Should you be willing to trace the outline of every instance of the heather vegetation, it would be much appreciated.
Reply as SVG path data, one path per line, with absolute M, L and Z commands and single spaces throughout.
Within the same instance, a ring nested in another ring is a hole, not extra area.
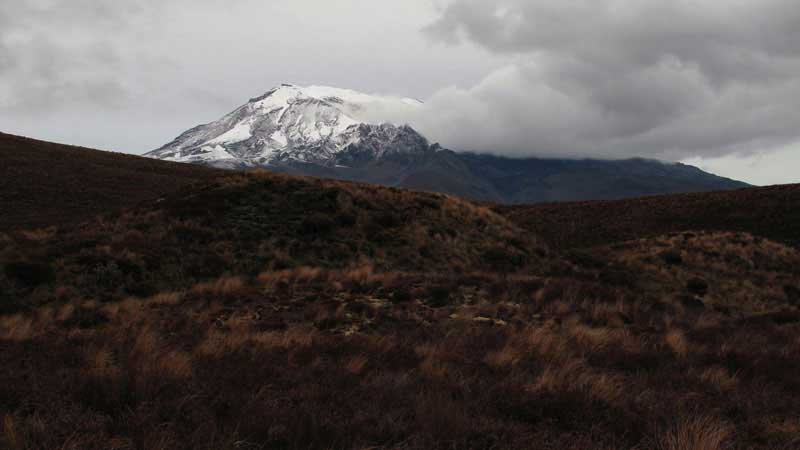
M 24 228 L 46 227 L 55 224 L 73 224 L 112 210 L 135 205 L 193 183 L 207 181 L 226 172 L 199 166 L 162 162 L 134 156 L 63 145 L 0 133 L 0 232 Z
M 348 183 L 257 173 L 219 178 L 78 225 L 13 231 L 0 235 L 0 448 L 17 449 L 606 449 L 699 450 L 800 448 L 800 253 L 796 247 L 766 239 L 758 229 L 722 231 L 667 230 L 642 239 L 611 239 L 588 246 L 563 246 L 505 218 L 506 212 L 445 196 Z
M 682 194 L 612 201 L 557 203 L 511 206 L 498 205 L 493 208 L 514 222 L 545 240 L 554 249 L 563 249 L 587 247 L 647 237 L 656 237 L 667 233 L 694 230 L 747 232 L 776 241 L 796 246 L 800 244 L 800 184 L 717 192 Z
M 265 270 L 279 270 L 301 266 L 345 268 L 367 262 L 379 270 L 433 270 L 447 273 L 480 270 L 543 271 L 547 250 L 502 217 L 484 207 L 442 195 L 261 173 L 224 177 L 197 188 L 191 187 L 136 209 L 129 209 L 58 232 L 55 228 L 8 233 L 0 242 L 0 256 L 6 268 L 0 278 L 2 309 L 9 312 L 63 299 L 90 298 L 102 301 L 120 300 L 130 296 L 145 297 L 165 290 L 186 289 L 203 280 L 228 275 L 254 276 Z

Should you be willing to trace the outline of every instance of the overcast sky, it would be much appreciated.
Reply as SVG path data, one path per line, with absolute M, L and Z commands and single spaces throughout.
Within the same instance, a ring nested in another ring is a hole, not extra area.
M 757 184 L 800 182 L 800 6 L 793 0 L 405 0 L 401 2 L 381 0 L 0 0 L 0 130 L 48 140 L 139 154 L 157 148 L 190 127 L 214 120 L 279 83 L 319 84 L 419 98 L 426 104 L 416 113 L 386 111 L 386 120 L 408 122 L 432 140 L 451 148 L 515 156 L 623 158 L 635 156 L 685 161 L 705 169 Z

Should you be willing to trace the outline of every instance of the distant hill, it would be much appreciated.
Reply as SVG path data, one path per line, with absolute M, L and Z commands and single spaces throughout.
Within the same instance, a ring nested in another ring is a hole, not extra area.
M 133 205 L 143 200 L 153 199 L 191 183 L 212 179 L 223 172 L 206 167 L 164 162 L 135 156 L 57 144 L 6 134 L 0 133 L 0 205 L 3 212 L 0 216 L 0 231 L 22 227 L 34 227 L 68 223 L 84 220 L 97 214 Z
M 614 201 L 577 202 L 495 207 L 497 211 L 522 227 L 542 237 L 553 247 L 562 248 L 588 247 L 685 230 L 730 231 L 741 231 L 794 245 L 800 245 L 800 184 L 795 184 L 731 191 L 660 196 Z

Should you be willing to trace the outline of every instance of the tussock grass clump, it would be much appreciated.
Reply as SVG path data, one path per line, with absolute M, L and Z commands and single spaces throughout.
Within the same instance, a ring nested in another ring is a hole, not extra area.
M 686 418 L 680 421 L 669 431 L 664 434 L 660 440 L 660 449 L 665 450 L 721 450 L 727 447 L 723 446 L 733 433 L 733 428 L 728 424 L 722 421 L 709 417 Z

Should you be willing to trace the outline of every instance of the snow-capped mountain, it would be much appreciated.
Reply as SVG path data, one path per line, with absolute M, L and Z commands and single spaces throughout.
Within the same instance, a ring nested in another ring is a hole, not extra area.
M 292 163 L 308 163 L 330 167 L 355 164 L 361 161 L 381 159 L 392 155 L 425 152 L 430 149 L 426 139 L 409 127 L 376 122 L 371 119 L 370 111 L 377 108 L 418 108 L 422 103 L 414 99 L 372 96 L 349 90 L 319 86 L 301 87 L 289 84 L 283 84 L 250 101 L 217 121 L 188 130 L 170 143 L 146 156 L 172 161 L 198 163 L 223 167 L 253 167 Z
M 349 90 L 317 86 L 305 87 L 283 84 L 254 99 L 217 121 L 188 130 L 172 142 L 145 155 L 154 158 L 234 169 L 264 167 L 277 172 L 352 180 L 390 186 L 441 192 L 479 200 L 503 203 L 521 203 L 566 200 L 612 199 L 671 193 L 732 189 L 747 186 L 742 183 L 718 177 L 690 166 L 637 159 L 617 161 L 541 159 L 514 159 L 449 151 L 430 143 L 410 126 L 384 123 L 374 119 L 386 111 L 401 112 L 395 117 L 406 117 L 422 106 L 421 102 L 405 98 L 373 96 Z

